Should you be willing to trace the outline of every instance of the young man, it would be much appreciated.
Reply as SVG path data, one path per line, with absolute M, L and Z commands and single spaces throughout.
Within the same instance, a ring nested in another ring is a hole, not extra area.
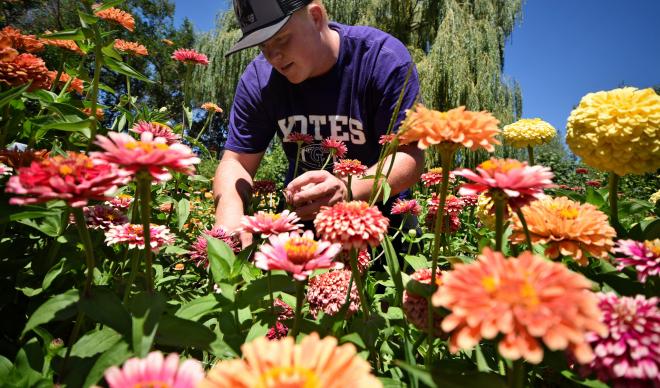
M 374 172 L 380 151 L 379 138 L 386 132 L 410 67 L 413 66 L 395 128 L 415 101 L 419 90 L 418 78 L 410 55 L 403 44 L 391 36 L 374 28 L 347 26 L 329 22 L 325 9 L 319 0 L 234 0 L 234 9 L 244 35 L 227 54 L 258 45 L 262 52 L 250 63 L 239 81 L 230 115 L 229 132 L 223 156 L 215 175 L 216 224 L 234 230 L 239 227 L 245 203 L 249 198 L 252 180 L 266 149 L 275 133 L 284 138 L 283 146 L 290 164 L 287 178 L 289 201 L 303 221 L 313 219 L 320 207 L 345 200 L 347 196 L 346 182 L 321 169 L 326 157 L 320 145 L 322 139 L 330 137 L 343 140 L 349 149 L 346 158 L 357 159 L 370 168 L 367 174 Z M 413 145 L 400 147 L 395 155 L 394 166 L 388 180 L 393 195 L 402 193 L 419 179 L 423 166 L 423 153 Z M 286 138 L 294 132 L 312 135 L 315 143 L 303 146 L 298 177 L 293 177 L 297 145 Z M 368 199 L 374 181 L 353 179 L 351 186 L 353 199 Z M 250 242 L 250 236 L 241 236 L 244 244 Z

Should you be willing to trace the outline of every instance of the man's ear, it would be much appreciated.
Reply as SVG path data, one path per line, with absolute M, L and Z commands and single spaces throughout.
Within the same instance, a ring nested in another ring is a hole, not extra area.
M 314 22 L 314 23 L 318 30 L 319 30 L 324 26 L 326 22 L 324 13 L 322 8 L 319 4 L 311 3 L 308 7 L 308 12 Z

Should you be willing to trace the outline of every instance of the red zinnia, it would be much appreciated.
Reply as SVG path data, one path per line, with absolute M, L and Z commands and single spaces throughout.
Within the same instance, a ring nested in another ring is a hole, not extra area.
M 292 132 L 283 140 L 286 142 L 294 142 L 300 145 L 305 144 L 310 144 L 312 143 L 314 139 L 312 135 L 299 133 L 300 132 Z
M 333 138 L 327 138 L 322 140 L 321 145 L 322 148 L 338 158 L 343 158 L 347 152 L 347 148 L 344 142 L 341 140 Z
M 177 61 L 183 62 L 187 64 L 197 64 L 205 66 L 209 64 L 208 57 L 204 54 L 198 52 L 192 49 L 176 49 L 172 55 L 171 58 Z
M 351 159 L 343 159 L 334 164 L 333 171 L 334 175 L 340 178 L 345 178 L 349 176 L 353 176 L 357 178 L 364 176 L 367 170 L 367 166 L 364 166 L 359 160 Z

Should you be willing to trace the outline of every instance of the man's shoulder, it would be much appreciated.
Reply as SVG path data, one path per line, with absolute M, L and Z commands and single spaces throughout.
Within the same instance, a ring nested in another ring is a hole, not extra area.
M 371 51 L 376 51 L 379 56 L 383 56 L 392 57 L 388 60 L 407 62 L 411 61 L 409 52 L 405 46 L 400 40 L 386 32 L 373 27 L 356 25 L 355 26 L 345 25 L 334 22 L 331 24 L 341 29 L 344 40 L 348 45 L 350 50 Z

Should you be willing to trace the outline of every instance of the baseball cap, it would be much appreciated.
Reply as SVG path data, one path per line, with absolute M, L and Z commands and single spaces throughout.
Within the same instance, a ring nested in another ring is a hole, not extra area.
M 238 51 L 258 45 L 274 36 L 288 21 L 293 13 L 310 3 L 313 0 L 233 0 L 233 8 L 237 19 L 243 34 L 242 38 L 224 55 L 226 57 Z

